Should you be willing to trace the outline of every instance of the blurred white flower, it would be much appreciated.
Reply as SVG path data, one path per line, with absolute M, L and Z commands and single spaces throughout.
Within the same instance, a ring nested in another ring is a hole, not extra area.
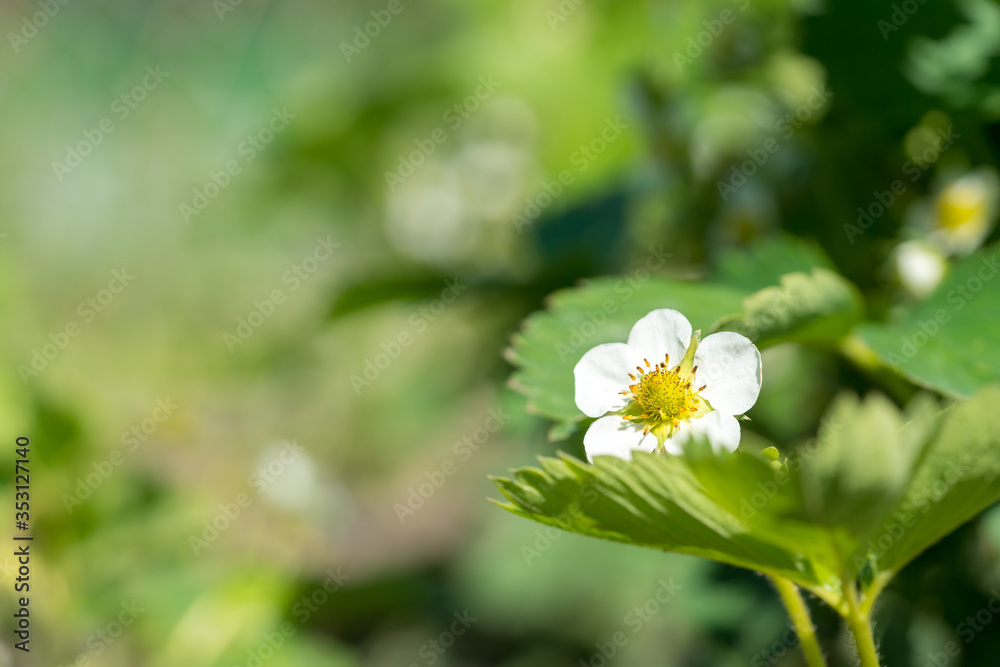
M 438 264 L 448 264 L 465 260 L 475 249 L 481 231 L 477 219 L 468 217 L 463 192 L 463 180 L 459 170 L 437 162 L 430 162 L 389 195 L 386 223 L 389 239 L 399 251 L 420 261 Z
M 908 292 L 919 298 L 924 298 L 934 291 L 944 276 L 948 267 L 947 260 L 939 249 L 932 244 L 919 240 L 911 240 L 898 245 L 893 254 L 892 261 L 898 281 Z
M 934 200 L 934 213 L 932 239 L 949 254 L 968 254 L 979 247 L 992 230 L 996 219 L 998 194 L 1000 186 L 996 172 L 990 168 L 981 168 L 969 172 L 947 185 Z
M 761 357 L 755 346 L 744 336 L 729 332 L 716 333 L 700 341 L 687 319 L 678 310 L 662 309 L 649 313 L 635 324 L 626 343 L 602 344 L 588 351 L 574 369 L 577 405 L 586 416 L 597 418 L 585 435 L 584 444 L 589 460 L 599 455 L 612 455 L 628 460 L 636 449 L 651 452 L 658 449 L 674 454 L 681 453 L 684 443 L 694 437 L 703 437 L 719 448 L 734 452 L 740 443 L 740 427 L 735 415 L 741 415 L 756 403 L 761 385 Z M 681 360 L 671 367 L 670 357 Z M 648 359 L 661 360 L 654 365 Z

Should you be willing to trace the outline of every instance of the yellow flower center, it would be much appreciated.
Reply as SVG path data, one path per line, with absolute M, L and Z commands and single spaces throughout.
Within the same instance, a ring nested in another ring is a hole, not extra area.
M 644 434 L 653 431 L 661 442 L 673 435 L 681 421 L 700 417 L 712 410 L 711 406 L 699 395 L 708 385 L 693 388 L 696 378 L 697 366 L 686 370 L 684 362 L 671 369 L 669 365 L 669 355 L 665 355 L 664 361 L 654 366 L 648 360 L 644 360 L 646 367 L 636 366 L 639 376 L 628 374 L 635 384 L 629 385 L 629 392 L 620 392 L 631 399 L 623 414 L 623 420 L 644 423 Z
M 939 198 L 937 203 L 940 227 L 954 231 L 972 223 L 978 228 L 985 220 L 987 201 L 985 194 L 971 186 L 963 186 L 955 184 L 948 188 Z

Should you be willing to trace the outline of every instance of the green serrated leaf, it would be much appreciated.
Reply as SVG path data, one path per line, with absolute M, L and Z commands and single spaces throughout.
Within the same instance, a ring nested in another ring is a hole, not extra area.
M 886 362 L 915 383 L 952 396 L 967 397 L 986 385 L 1000 381 L 1000 293 L 1000 243 L 967 258 L 952 270 L 933 295 L 900 320 L 889 324 L 865 324 L 857 329 L 862 339 Z
M 830 409 L 819 438 L 780 462 L 746 452 L 718 453 L 706 442 L 689 442 L 683 455 L 662 457 L 635 451 L 633 461 L 598 456 L 593 466 L 565 455 L 557 459 L 541 458 L 541 467 L 516 470 L 513 478 L 493 480 L 508 501 L 499 505 L 517 515 L 583 535 L 703 557 L 790 579 L 836 605 L 841 594 L 843 578 L 860 581 L 871 594 L 917 555 L 1000 498 L 1000 386 L 993 386 L 942 413 L 933 397 L 917 396 L 903 414 L 883 396 L 871 395 L 863 401 L 845 394 Z
M 786 520 L 780 526 L 772 514 L 760 510 L 744 511 L 754 493 L 760 493 L 759 481 L 772 481 L 774 472 L 766 462 L 746 453 L 716 455 L 706 445 L 697 457 L 660 457 L 639 452 L 631 463 L 610 457 L 600 457 L 591 465 L 564 455 L 559 459 L 540 458 L 542 469 L 518 470 L 514 479 L 493 480 L 509 502 L 500 505 L 514 514 L 576 533 L 609 540 L 699 556 L 786 577 L 808 586 L 831 586 L 837 583 L 826 563 L 831 561 L 827 548 L 810 527 Z M 794 542 L 819 547 L 817 554 L 797 549 Z
M 794 273 L 781 276 L 780 285 L 765 288 L 743 299 L 742 312 L 721 319 L 712 327 L 712 331 L 726 330 L 742 333 L 762 348 L 785 342 L 835 343 L 845 337 L 861 318 L 863 313 L 863 301 L 856 287 L 840 275 L 827 269 L 817 268 L 808 273 Z

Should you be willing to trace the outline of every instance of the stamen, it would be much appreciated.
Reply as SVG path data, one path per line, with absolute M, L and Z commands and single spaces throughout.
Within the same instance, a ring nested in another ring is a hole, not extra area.
M 653 429 L 660 428 L 666 429 L 666 437 L 671 437 L 682 422 L 700 417 L 706 410 L 693 387 L 694 373 L 699 367 L 687 368 L 685 362 L 670 369 L 670 354 L 664 354 L 663 361 L 655 364 L 644 358 L 642 364 L 635 367 L 638 374 L 627 373 L 633 384 L 628 385 L 629 392 L 618 392 L 629 400 L 628 414 L 621 417 L 633 425 L 642 425 L 647 436 Z
M 707 384 L 702 386 L 698 389 L 699 392 L 705 390 L 703 389 L 707 388 Z

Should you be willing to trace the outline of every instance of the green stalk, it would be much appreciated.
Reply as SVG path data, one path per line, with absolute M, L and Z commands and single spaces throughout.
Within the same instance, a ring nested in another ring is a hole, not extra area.
M 840 342 L 839 353 L 875 382 L 880 385 L 884 392 L 904 404 L 917 393 L 917 389 L 910 383 L 902 378 L 896 370 L 886 365 L 871 348 L 858 335 L 851 335 Z
M 798 636 L 808 667 L 826 667 L 826 662 L 818 642 L 807 606 L 797 587 L 791 580 L 775 575 L 770 577 L 786 608 Z
M 870 620 L 870 611 L 865 611 L 857 601 L 857 597 L 852 589 L 845 592 L 848 609 L 844 617 L 847 622 L 855 641 L 859 656 L 861 667 L 880 667 L 878 655 Z

